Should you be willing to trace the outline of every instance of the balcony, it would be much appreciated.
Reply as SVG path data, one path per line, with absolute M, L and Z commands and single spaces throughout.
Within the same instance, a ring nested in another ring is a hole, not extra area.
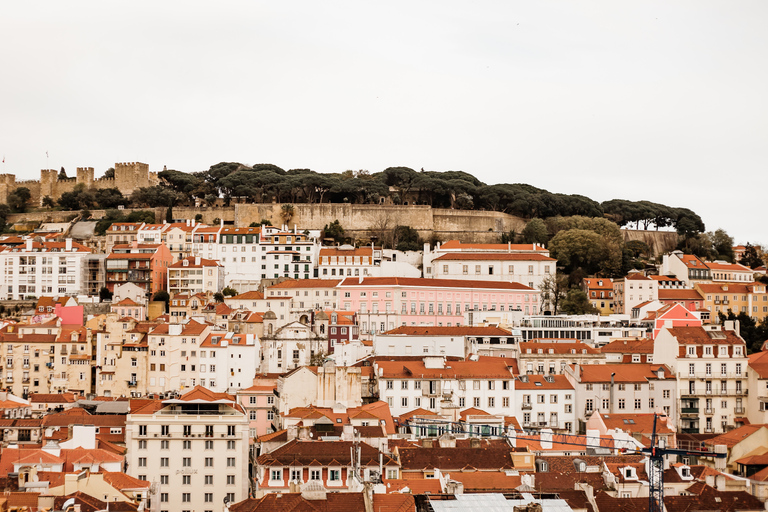
M 441 394 L 439 389 L 435 389 L 431 390 L 429 388 L 423 387 L 422 390 L 422 396 L 431 397 L 435 397 Z
M 133 380 L 127 380 L 127 383 L 128 387 L 136 387 L 137 385 L 137 381 Z
M 13 377 L 9 376 L 10 377 L 6 377 L 6 382 L 9 383 L 13 383 L 14 380 Z
M 521 404 L 521 408 L 524 410 L 528 410 L 532 409 L 532 403 L 530 402 L 524 402 Z
M 698 415 L 699 413 L 699 408 L 697 407 L 685 407 L 681 408 L 681 414 L 686 415 Z
M 681 431 L 686 434 L 699 434 L 699 428 L 682 428 Z
M 52 368 L 54 367 L 54 363 L 50 362 L 46 363 L 45 362 L 45 366 L 48 368 Z
M 714 409 L 712 408 L 705 408 L 705 414 L 710 415 L 714 414 Z
M 734 408 L 734 413 L 737 414 L 744 414 L 745 412 L 745 408 L 743 407 L 738 407 L 738 406 Z

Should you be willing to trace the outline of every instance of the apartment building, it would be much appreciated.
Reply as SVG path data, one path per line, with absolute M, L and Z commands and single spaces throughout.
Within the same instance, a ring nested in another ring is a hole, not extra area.
M 748 388 L 751 390 L 746 401 L 746 414 L 750 423 L 755 424 L 768 424 L 768 351 L 753 352 L 749 357 Z
M 366 246 L 356 248 L 350 245 L 343 245 L 335 248 L 320 248 L 318 258 L 318 277 L 323 279 L 349 276 L 354 277 L 374 275 L 374 269 L 381 264 L 382 256 L 382 247 Z
M 138 239 L 138 231 L 146 224 L 142 223 L 114 223 L 106 230 L 106 247 L 105 252 L 110 253 L 115 245 L 128 245 Z
M 473 325 L 475 311 L 479 314 L 485 311 L 524 311 L 528 313 L 539 310 L 539 292 L 517 282 L 501 282 L 466 280 L 382 277 L 364 278 L 345 278 L 338 286 L 340 309 L 357 312 L 361 335 L 369 335 L 394 329 L 399 326 L 446 326 Z M 465 311 L 469 318 L 465 322 Z
M 147 391 L 151 393 L 160 393 L 168 391 L 180 391 L 197 386 L 200 379 L 201 345 L 211 331 L 211 325 L 189 320 L 183 323 L 162 323 L 151 329 L 148 336 L 148 346 L 150 357 L 148 376 Z M 215 380 L 212 387 L 217 388 L 219 383 Z M 206 384 L 211 386 L 210 378 Z
M 617 314 L 631 314 L 632 309 L 644 302 L 658 300 L 658 282 L 650 278 L 639 272 L 631 272 L 626 277 L 613 280 L 614 306 L 614 312 Z
M 619 338 L 612 341 L 599 349 L 605 358 L 605 362 L 610 364 L 615 363 L 653 363 L 653 354 L 654 340 L 650 338 Z
M 260 357 L 261 353 L 259 339 L 253 334 L 238 334 L 231 332 L 214 331 L 209 333 L 199 348 L 199 356 L 197 360 L 198 382 L 212 391 L 224 391 L 232 393 L 250 386 L 260 364 Z M 190 364 L 193 360 L 189 358 Z
M 106 263 L 106 286 L 111 292 L 116 287 L 130 282 L 140 286 L 147 294 L 152 295 L 158 291 L 165 289 L 167 285 L 167 271 L 172 262 L 172 255 L 165 244 L 148 244 L 135 241 L 130 244 L 114 245 L 112 253 L 107 256 Z
M 68 325 L 63 327 L 57 318 L 48 322 L 39 324 L 9 324 L 0 329 L 0 369 L 6 389 L 16 395 L 25 397 L 32 393 L 55 393 L 72 392 L 83 395 L 91 392 L 91 362 L 92 346 L 89 332 L 85 327 Z
M 520 375 L 515 382 L 515 398 L 516 408 L 515 415 L 524 430 L 547 428 L 561 433 L 575 434 L 578 425 L 576 421 L 574 387 L 564 375 L 534 375 Z
M 613 313 L 613 281 L 609 278 L 583 278 L 581 286 L 583 291 L 586 293 L 591 305 L 602 315 L 608 315 Z
M 311 319 L 314 312 L 332 309 L 339 309 L 339 291 L 337 287 L 341 281 L 337 279 L 290 279 L 275 284 L 265 289 L 264 294 L 264 303 L 266 310 L 274 312 L 278 320 L 283 321 L 297 320 L 303 323 L 308 323 Z
M 680 251 L 673 251 L 672 253 L 663 255 L 660 274 L 668 276 L 675 276 L 689 288 L 693 287 L 695 283 L 711 282 L 712 278 L 710 270 L 704 261 L 693 255 L 687 255 Z
M 602 364 L 605 360 L 605 356 L 596 348 L 576 340 L 562 339 L 542 339 L 529 342 L 521 342 L 518 346 L 517 360 L 521 373 L 530 374 L 542 374 L 554 375 L 564 373 L 566 367 L 570 364 Z
M 713 322 L 719 322 L 719 313 L 727 315 L 730 310 L 735 314 L 744 313 L 759 321 L 768 316 L 768 291 L 762 282 L 751 282 L 746 284 L 742 283 L 703 283 L 694 285 L 703 298 L 703 308 L 709 312 Z
M 216 293 L 224 289 L 224 267 L 216 260 L 205 259 L 198 256 L 187 256 L 170 265 L 168 269 L 168 279 L 167 290 L 172 294 L 179 294 L 183 293 L 192 295 L 200 293 Z
M 705 262 L 710 271 L 713 282 L 726 282 L 751 283 L 754 279 L 754 271 L 748 267 L 737 263 L 731 263 L 721 260 L 717 260 L 713 262 Z
M 579 430 L 583 433 L 586 420 L 595 412 L 626 414 L 633 413 L 644 414 L 663 411 L 668 417 L 677 418 L 678 409 L 677 384 L 674 371 L 664 364 L 658 363 L 654 357 L 654 363 L 579 365 L 568 366 L 564 375 L 574 387 L 576 419 L 580 422 Z
M 18 244 L 0 246 L 0 280 L 0 300 L 21 300 L 46 295 L 76 295 L 84 293 L 86 277 L 86 262 L 91 250 L 69 238 L 61 242 L 38 242 L 29 238 Z
M 235 397 L 224 393 L 215 393 L 199 385 L 177 398 L 163 401 L 159 409 L 152 407 L 140 409 L 126 417 L 127 475 L 157 483 L 157 493 L 152 497 L 151 510 L 178 512 L 190 510 L 220 510 L 224 503 L 234 503 L 249 497 L 249 457 L 248 419 L 243 410 L 237 403 Z
M 377 374 L 380 399 L 387 402 L 393 416 L 398 416 L 417 408 L 421 408 L 459 420 L 456 415 L 459 410 L 471 407 L 480 408 L 489 414 L 511 416 L 514 412 L 516 364 L 513 359 L 481 356 L 475 360 L 449 361 L 439 356 L 430 356 L 419 359 L 413 358 L 375 358 L 373 371 Z
M 727 322 L 724 326 L 711 325 L 696 327 L 682 327 L 662 328 L 655 340 L 653 357 L 655 364 L 664 364 L 670 367 L 677 377 L 680 406 L 679 426 L 684 433 L 723 433 L 733 425 L 733 417 L 744 415 L 747 396 L 747 374 L 748 360 L 745 342 L 734 329 L 734 322 Z
M 98 395 L 107 396 L 144 396 L 148 391 L 150 360 L 147 336 L 150 330 L 158 326 L 161 322 L 148 322 L 112 313 L 106 316 L 102 328 L 96 332 L 96 373 L 95 390 Z

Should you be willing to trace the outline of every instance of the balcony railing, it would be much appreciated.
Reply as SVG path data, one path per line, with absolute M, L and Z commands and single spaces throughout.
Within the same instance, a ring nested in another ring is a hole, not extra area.
M 736 414 L 744 414 L 745 412 L 745 408 L 743 407 L 738 407 L 738 406 L 734 408 L 735 415 Z
M 137 381 L 133 380 L 128 380 L 127 383 L 128 387 L 136 387 L 137 385 Z
M 697 407 L 684 407 L 682 408 L 681 409 L 681 414 L 698 414 L 699 412 L 699 408 Z
M 524 410 L 528 409 L 532 409 L 532 403 L 530 402 L 523 402 L 521 406 L 522 409 Z

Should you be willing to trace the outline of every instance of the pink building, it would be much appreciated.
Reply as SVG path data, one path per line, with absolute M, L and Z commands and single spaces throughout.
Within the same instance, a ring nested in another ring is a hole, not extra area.
M 361 335 L 383 332 L 401 326 L 458 326 L 472 323 L 472 313 L 476 311 L 521 311 L 527 314 L 538 312 L 539 306 L 539 292 L 520 283 L 465 280 L 383 277 L 362 278 L 347 278 L 337 285 L 339 309 L 356 312 Z
M 249 420 L 249 438 L 255 438 L 270 433 L 274 431 L 273 423 L 276 409 L 275 405 L 276 401 L 275 389 L 275 385 L 255 385 L 245 389 L 241 390 L 237 392 L 237 398 L 239 403 L 243 408 Z

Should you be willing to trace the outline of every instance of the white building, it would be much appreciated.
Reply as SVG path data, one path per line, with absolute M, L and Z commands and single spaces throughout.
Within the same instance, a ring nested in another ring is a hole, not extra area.
M 643 364 L 600 364 L 567 366 L 565 375 L 575 389 L 575 407 L 576 417 L 580 424 L 579 430 L 583 432 L 586 421 L 594 412 L 627 414 L 631 413 L 646 414 L 655 412 L 664 413 L 669 417 L 677 417 L 676 381 L 674 373 L 663 363 Z
M 223 502 L 235 503 L 248 497 L 249 487 L 248 473 L 249 459 L 248 419 L 233 396 L 208 390 L 198 386 L 177 399 L 165 400 L 161 409 L 147 414 L 135 413 L 128 415 L 126 421 L 127 474 L 140 479 L 158 483 L 158 489 L 152 500 L 158 500 L 159 504 L 152 503 L 152 509 L 176 512 L 191 510 L 220 510 Z
M 543 280 L 556 273 L 556 260 L 550 257 L 547 249 L 534 244 L 464 244 L 454 240 L 436 246 L 433 252 L 429 250 L 429 246 L 425 244 L 424 259 L 424 269 L 425 277 L 437 278 L 517 282 L 537 290 Z
M 198 256 L 192 256 L 181 259 L 168 267 L 168 291 L 171 295 L 178 294 L 216 293 L 224 289 L 224 268 L 218 261 L 202 258 Z
M 614 313 L 629 315 L 636 306 L 647 301 L 658 301 L 658 281 L 650 278 L 639 272 L 630 272 L 626 277 L 613 280 L 614 296 Z
M 380 399 L 387 402 L 393 416 L 399 416 L 414 409 L 421 408 L 451 417 L 456 421 L 460 410 L 473 407 L 494 415 L 512 416 L 515 411 L 514 360 L 505 358 L 485 357 L 464 361 L 448 361 L 443 357 L 429 356 L 419 360 L 399 360 L 395 358 L 380 358 L 375 360 L 374 367 L 377 376 Z
M 524 430 L 546 428 L 563 433 L 575 434 L 578 426 L 576 421 L 574 387 L 564 375 L 520 375 L 515 382 L 515 399 L 516 407 L 515 416 Z
M 149 364 L 147 391 L 151 393 L 162 393 L 168 391 L 183 391 L 199 384 L 201 359 L 200 354 L 202 342 L 207 338 L 211 329 L 211 325 L 199 323 L 193 320 L 189 320 L 183 323 L 167 323 L 161 324 L 151 330 L 148 336 Z
M 325 324 L 317 324 L 309 325 L 296 321 L 278 327 L 279 323 L 272 312 L 268 311 L 264 316 L 264 331 L 261 339 L 262 353 L 262 358 L 260 370 L 263 373 L 284 373 L 301 366 L 307 366 L 315 355 L 325 352 L 323 348 L 327 346 L 327 336 L 320 333 L 320 325 L 325 329 Z
M 744 414 L 748 390 L 747 370 L 749 362 L 745 343 L 736 330 L 733 321 L 727 321 L 724 326 L 710 325 L 699 327 L 663 327 L 655 339 L 653 358 L 654 364 L 666 364 L 672 368 L 678 380 L 678 398 L 681 404 L 679 428 L 685 433 L 724 433 L 733 425 L 733 418 Z
M 197 371 L 200 385 L 216 392 L 228 392 L 232 393 L 251 386 L 254 376 L 260 365 L 260 344 L 258 338 L 253 334 L 236 334 L 232 332 L 223 332 L 217 331 L 209 334 L 200 346 Z
M 84 293 L 86 259 L 90 254 L 90 250 L 84 246 L 69 239 L 62 242 L 38 242 L 28 238 L 21 244 L 0 246 L 0 294 L 2 300 L 18 300 L 46 295 L 66 295 L 73 296 Z

